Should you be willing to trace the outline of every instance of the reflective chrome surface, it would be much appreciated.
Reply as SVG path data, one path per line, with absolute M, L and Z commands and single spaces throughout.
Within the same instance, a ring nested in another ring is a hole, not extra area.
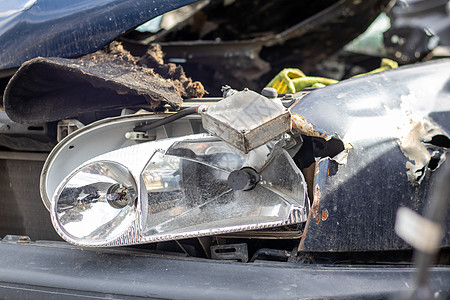
M 179 142 L 169 149 L 168 153 L 176 153 L 184 157 L 178 157 L 157 152 L 153 157 L 143 173 L 144 180 L 148 194 L 148 216 L 145 231 L 145 236 L 180 233 L 187 231 L 206 231 L 225 230 L 239 227 L 243 230 L 253 227 L 260 228 L 266 223 L 287 221 L 292 210 L 300 210 L 304 207 L 306 186 L 302 175 L 289 156 L 284 150 L 280 150 L 269 165 L 261 173 L 262 180 L 254 189 L 247 191 L 234 191 L 228 186 L 227 179 L 232 170 L 240 169 L 244 164 L 244 157 L 235 150 L 222 141 L 198 142 Z M 292 223 L 302 222 L 301 218 L 289 220 Z
M 128 170 L 123 166 L 113 162 L 103 161 L 86 165 L 78 170 L 63 183 L 55 197 L 53 208 L 55 213 L 54 224 L 59 228 L 70 238 L 86 242 L 102 240 L 109 240 L 117 237 L 125 231 L 136 217 L 135 202 L 137 198 L 137 189 L 133 178 Z
M 115 150 L 138 144 L 138 141 L 126 139 L 126 133 L 132 131 L 134 127 L 149 119 L 158 120 L 166 115 L 137 114 L 124 116 L 103 119 L 88 125 L 74 132 L 58 143 L 49 155 L 42 169 L 40 181 L 40 192 L 42 200 L 46 208 L 50 210 L 52 196 L 61 182 L 78 167 L 86 162 L 96 157 Z M 150 133 L 158 140 L 168 138 L 167 132 L 171 133 L 172 137 L 190 135 L 194 133 L 190 124 L 201 124 L 200 116 L 192 115 L 166 125 Z M 146 164 L 148 162 L 143 160 L 142 164 Z M 139 173 L 143 169 L 136 171 Z M 101 135 L 101 139 L 97 138 Z
M 304 204 L 304 189 L 301 173 L 297 173 L 291 168 L 288 162 L 291 158 L 285 152 L 281 152 L 275 159 L 277 163 L 281 164 L 284 168 L 267 168 L 262 174 L 263 181 L 250 191 L 232 191 L 228 185 L 227 180 L 230 171 L 223 170 L 223 155 L 216 155 L 203 157 L 208 163 L 156 153 L 143 173 L 148 193 L 148 216 L 145 231 L 146 236 L 181 233 L 188 231 L 206 231 L 225 230 L 239 227 L 243 230 L 253 228 L 262 228 L 265 223 L 287 221 L 292 210 L 300 210 Z M 229 159 L 227 163 L 237 164 L 239 160 Z M 291 223 L 301 222 L 301 218 L 296 220 L 290 220 Z M 289 174 L 288 179 L 284 174 Z

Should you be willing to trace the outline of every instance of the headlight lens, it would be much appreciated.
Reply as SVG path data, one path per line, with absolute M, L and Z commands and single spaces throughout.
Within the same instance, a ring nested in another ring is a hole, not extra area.
M 66 179 L 55 195 L 52 208 L 54 227 L 65 233 L 62 237 L 68 237 L 69 241 L 75 240 L 75 243 L 88 243 L 111 240 L 121 235 L 135 218 L 135 203 L 137 199 L 137 188 L 133 177 L 125 167 L 115 162 L 104 161 L 93 163 L 83 166 Z
M 261 174 L 262 179 L 254 189 L 247 191 L 231 189 L 228 183 L 228 177 L 234 171 L 246 166 L 250 156 L 255 154 L 246 155 L 222 141 L 199 140 L 175 142 L 166 152 L 156 152 L 144 170 L 142 175 L 147 192 L 148 205 L 147 220 L 144 229 L 144 236 L 151 237 L 180 234 L 184 238 L 208 232 L 214 233 L 249 230 L 257 227 L 261 228 L 279 225 L 286 221 L 293 223 L 301 222 L 300 212 L 304 205 L 305 196 L 304 179 L 290 157 L 284 150 L 280 150 L 269 165 L 265 167 Z M 294 213 L 291 220 L 289 214 L 297 209 L 298 216 Z

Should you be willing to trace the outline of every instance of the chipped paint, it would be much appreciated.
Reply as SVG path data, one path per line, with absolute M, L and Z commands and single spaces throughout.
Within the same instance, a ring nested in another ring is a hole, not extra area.
M 319 174 L 320 170 L 319 165 L 316 161 L 314 171 L 314 177 L 315 177 Z
M 339 164 L 347 164 L 347 159 L 349 152 L 353 147 L 350 143 L 346 143 L 336 134 L 332 136 L 325 133 L 325 132 L 321 133 L 316 130 L 313 124 L 308 122 L 305 118 L 300 115 L 295 113 L 291 113 L 292 127 L 295 130 L 307 136 L 323 138 L 325 141 L 329 141 L 332 138 L 336 138 L 342 141 L 344 145 L 344 150 L 333 157 L 329 159 L 331 159 Z M 317 169 L 315 174 L 317 176 Z
M 316 224 L 320 222 L 320 214 L 318 214 L 320 199 L 320 188 L 318 184 L 316 184 L 314 188 L 313 195 L 313 202 L 308 215 L 307 219 L 298 248 L 300 252 L 304 247 L 304 242 L 307 236 L 307 232 L 310 225 L 313 219 L 316 221 Z M 316 180 L 316 178 L 320 171 L 319 164 L 317 160 L 314 165 L 314 183 Z
M 305 118 L 300 115 L 295 113 L 291 113 L 292 127 L 295 130 L 303 134 L 308 136 L 324 138 L 324 139 L 328 141 L 333 137 L 326 135 L 325 132 L 321 133 L 319 132 L 315 129 L 313 124 L 308 122 Z
M 444 134 L 440 127 L 428 119 L 425 118 L 421 119 L 414 118 L 413 116 L 409 116 L 409 120 L 398 127 L 400 134 L 398 141 L 398 143 L 402 152 L 409 161 L 406 162 L 405 166 L 407 170 L 406 173 L 409 181 L 413 183 L 420 183 L 423 178 L 424 172 L 420 171 L 429 165 L 431 155 L 424 142 L 430 140 L 435 135 Z
M 422 143 L 422 138 L 427 132 L 423 123 L 422 122 L 418 122 L 414 124 L 413 123 L 413 127 L 409 133 L 401 137 L 398 142 L 403 153 L 410 161 L 406 162 L 407 174 L 409 181 L 416 181 L 416 175 L 423 167 L 427 165 L 431 158 L 430 154 Z
M 319 206 L 321 194 L 320 192 L 320 188 L 318 184 L 316 184 L 314 188 L 313 199 L 313 204 L 311 208 L 311 213 L 313 218 L 315 219 L 317 225 L 320 222 L 321 216 L 319 212 Z
M 403 154 L 408 160 L 405 164 L 405 170 L 407 175 L 408 181 L 414 184 L 420 183 L 426 173 L 426 169 L 431 159 L 432 155 L 429 146 L 423 142 L 431 140 L 434 135 L 446 135 L 440 127 L 423 114 L 431 109 L 430 104 L 423 101 L 418 104 L 420 100 L 415 93 L 411 92 L 400 96 L 400 104 L 392 108 L 385 106 L 379 109 L 380 115 L 375 118 L 353 118 L 350 123 L 342 139 L 345 149 L 352 149 L 354 143 L 367 144 L 376 139 L 388 141 L 391 140 L 396 142 L 399 146 Z M 358 145 L 358 150 L 363 149 Z M 419 111 L 416 106 L 420 107 Z
M 332 158 L 330 159 L 341 165 L 343 165 L 347 164 L 347 162 L 349 151 L 348 149 L 345 149 L 339 153 Z
M 402 152 L 409 161 L 405 164 L 408 180 L 412 183 L 420 183 L 426 173 L 421 170 L 427 167 L 432 155 L 424 142 L 430 140 L 433 136 L 441 134 L 446 135 L 439 126 L 423 115 L 415 108 L 420 100 L 414 92 L 410 92 L 409 94 L 401 95 L 401 101 L 400 108 L 390 112 L 390 117 L 395 120 L 399 145 Z M 421 109 L 430 109 L 431 103 L 421 102 Z
M 313 203 L 312 210 L 316 212 L 318 211 L 320 200 L 321 194 L 320 192 L 320 188 L 318 184 L 317 183 L 314 189 L 314 198 Z

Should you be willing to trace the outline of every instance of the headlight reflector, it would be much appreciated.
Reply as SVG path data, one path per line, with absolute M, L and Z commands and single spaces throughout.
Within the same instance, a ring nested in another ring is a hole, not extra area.
M 121 235 L 130 225 L 136 217 L 135 201 L 137 200 L 137 189 L 135 181 L 129 171 L 119 163 L 108 161 L 98 161 L 81 167 L 70 175 L 59 187 L 52 202 L 53 222 L 56 229 L 63 232 L 63 237 L 67 237 L 69 241 L 76 240 L 76 243 L 91 243 L 97 241 L 111 240 Z
M 268 165 L 261 168 L 261 180 L 250 190 L 233 190 L 229 183 L 229 176 L 236 170 L 250 169 L 248 163 L 256 153 L 246 154 L 218 139 L 198 139 L 199 140 L 176 141 L 165 153 L 156 151 L 142 174 L 147 192 L 148 205 L 147 220 L 144 226 L 144 236 L 151 238 L 174 236 L 185 238 L 207 233 L 222 233 L 285 225 L 304 221 L 306 216 L 305 203 L 305 194 L 306 188 L 303 176 L 285 150 L 279 149 Z

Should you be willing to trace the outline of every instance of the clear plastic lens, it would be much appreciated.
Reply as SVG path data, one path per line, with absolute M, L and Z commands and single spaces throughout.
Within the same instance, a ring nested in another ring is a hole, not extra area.
M 222 169 L 228 171 L 232 171 L 240 168 L 244 166 L 250 166 L 259 171 L 271 160 L 274 149 L 278 147 L 278 141 L 272 141 L 249 152 L 250 153 L 245 153 L 239 150 L 227 143 L 214 137 L 209 137 L 196 140 L 191 140 L 175 142 L 167 151 L 166 155 L 176 156 L 204 163 L 213 167 Z
M 156 152 L 142 174 L 148 197 L 148 216 L 144 225 L 144 235 L 148 237 L 155 235 L 193 233 L 203 231 L 219 231 L 225 228 L 241 228 L 245 230 L 256 228 L 262 224 L 281 222 L 288 220 L 292 223 L 304 221 L 305 215 L 300 214 L 289 220 L 290 216 L 294 208 L 304 209 L 305 201 L 305 192 L 304 179 L 288 154 L 283 150 L 279 151 L 273 159 L 275 165 L 271 162 L 261 174 L 262 179 L 256 187 L 249 191 L 233 191 L 228 185 L 227 178 L 232 171 L 245 166 L 247 157 L 223 142 L 187 141 L 174 144 L 166 153 Z
M 227 179 L 227 172 L 215 168 L 211 168 L 206 165 L 177 157 L 167 156 L 157 152 L 143 173 L 144 182 L 148 193 L 148 215 L 146 228 L 161 227 L 166 222 L 181 215 L 185 214 L 191 209 L 207 202 L 212 199 L 216 198 L 228 190 Z
M 59 228 L 71 238 L 86 242 L 101 241 L 108 240 L 118 236 L 127 229 L 135 217 L 135 203 L 137 195 L 137 189 L 133 178 L 129 171 L 123 166 L 117 163 L 111 162 L 96 162 L 83 167 L 70 177 L 55 198 L 53 212 L 56 217 L 57 228 Z

